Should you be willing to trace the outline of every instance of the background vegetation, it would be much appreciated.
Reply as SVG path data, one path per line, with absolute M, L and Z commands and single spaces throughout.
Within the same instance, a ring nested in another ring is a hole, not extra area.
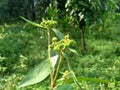
M 52 19 L 57 21 L 57 26 L 55 27 L 64 34 L 69 34 L 72 39 L 77 42 L 74 48 L 80 55 L 71 55 L 68 57 L 71 57 L 70 64 L 75 72 L 76 76 L 85 76 L 87 77 L 103 79 L 111 81 L 111 83 L 105 83 L 86 81 L 78 81 L 84 90 L 119 90 L 120 86 L 120 3 L 119 5 L 120 0 L 0 0 L 0 90 L 49 90 L 49 84 L 51 80 L 47 79 L 41 83 L 26 87 L 22 88 L 18 88 L 18 85 L 23 78 L 35 65 L 44 60 L 47 56 L 46 51 L 47 53 L 47 35 L 45 34 L 47 31 L 43 32 L 43 30 L 39 28 L 34 27 L 28 24 L 21 20 L 19 16 L 22 16 L 30 20 L 40 23 L 42 20 L 42 18 L 47 19 Z M 66 68 L 66 64 L 67 63 L 63 62 L 63 66 L 60 72 L 61 73 L 59 77 L 61 77 Z M 55 35 L 52 33 L 52 37 Z M 79 90 L 76 87 L 75 90 Z

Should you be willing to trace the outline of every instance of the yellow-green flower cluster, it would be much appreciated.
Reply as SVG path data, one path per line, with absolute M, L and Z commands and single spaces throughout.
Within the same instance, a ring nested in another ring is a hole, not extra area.
M 63 37 L 65 38 L 59 41 L 58 40 L 56 37 L 53 37 L 51 46 L 50 47 L 54 50 L 58 52 L 62 50 L 63 51 L 65 51 L 66 48 L 69 47 L 75 43 L 75 41 L 74 41 L 70 39 L 69 40 L 69 35 L 67 35 Z
M 42 28 L 48 28 L 46 29 L 51 28 L 55 26 L 57 22 L 53 20 L 44 20 L 43 18 L 43 20 L 40 24 Z

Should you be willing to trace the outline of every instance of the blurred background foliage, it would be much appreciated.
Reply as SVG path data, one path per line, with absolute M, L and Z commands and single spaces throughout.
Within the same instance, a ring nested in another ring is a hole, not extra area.
M 22 16 L 30 20 L 40 23 L 42 18 L 49 19 L 55 19 L 58 23 L 56 27 L 59 30 L 64 34 L 69 34 L 72 39 L 76 41 L 76 45 L 74 48 L 78 51 L 79 55 L 72 55 L 70 62 L 77 76 L 84 76 L 96 78 L 107 79 L 113 82 L 108 84 L 99 83 L 95 83 L 87 81 L 80 81 L 80 85 L 86 90 L 119 90 L 120 86 L 120 37 L 120 0 L 0 0 L 0 90 L 50 90 L 48 85 L 50 81 L 49 80 L 45 81 L 40 84 L 38 84 L 24 88 L 20 89 L 16 88 L 18 84 L 27 72 L 37 64 L 43 60 L 47 57 L 46 53 L 47 47 L 46 42 L 47 44 L 47 39 L 46 30 L 45 32 L 41 29 L 31 26 L 20 19 L 19 16 Z M 64 72 L 66 64 L 64 61 L 64 65 L 62 68 L 61 72 Z M 52 36 L 55 35 L 51 32 Z M 83 47 L 85 49 L 83 52 Z

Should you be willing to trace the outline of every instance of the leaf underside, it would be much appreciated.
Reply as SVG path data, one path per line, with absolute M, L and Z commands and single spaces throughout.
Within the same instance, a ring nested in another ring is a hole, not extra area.
M 30 85 L 32 85 L 38 83 L 42 81 L 49 75 L 51 71 L 51 67 L 54 67 L 57 61 L 58 57 L 58 55 L 55 55 L 57 56 L 53 56 L 51 59 L 52 63 L 52 65 L 49 59 L 45 60 L 41 63 L 36 66 L 28 73 L 24 79 L 20 82 L 19 87 L 24 87 Z

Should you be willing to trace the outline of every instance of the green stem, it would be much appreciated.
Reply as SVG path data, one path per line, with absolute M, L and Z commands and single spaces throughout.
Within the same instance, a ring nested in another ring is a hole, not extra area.
M 56 81 L 60 70 L 61 65 L 63 60 L 63 56 L 61 52 L 60 53 L 60 60 L 58 65 L 57 68 L 53 82 L 54 85 Z
M 68 67 L 71 73 L 73 79 L 75 83 L 80 89 L 81 90 L 82 90 L 82 89 L 77 79 L 75 74 L 71 68 L 69 63 L 68 59 L 66 59 Z
M 48 29 L 48 58 L 49 60 L 51 55 L 50 54 L 50 29 Z
M 51 65 L 52 66 L 52 61 L 50 59 L 51 55 L 50 50 L 50 29 L 48 29 L 48 58 L 50 61 Z M 51 89 L 53 90 L 54 86 L 53 81 L 54 74 L 53 70 L 53 66 L 52 68 L 51 66 L 51 70 L 50 76 L 51 80 Z

